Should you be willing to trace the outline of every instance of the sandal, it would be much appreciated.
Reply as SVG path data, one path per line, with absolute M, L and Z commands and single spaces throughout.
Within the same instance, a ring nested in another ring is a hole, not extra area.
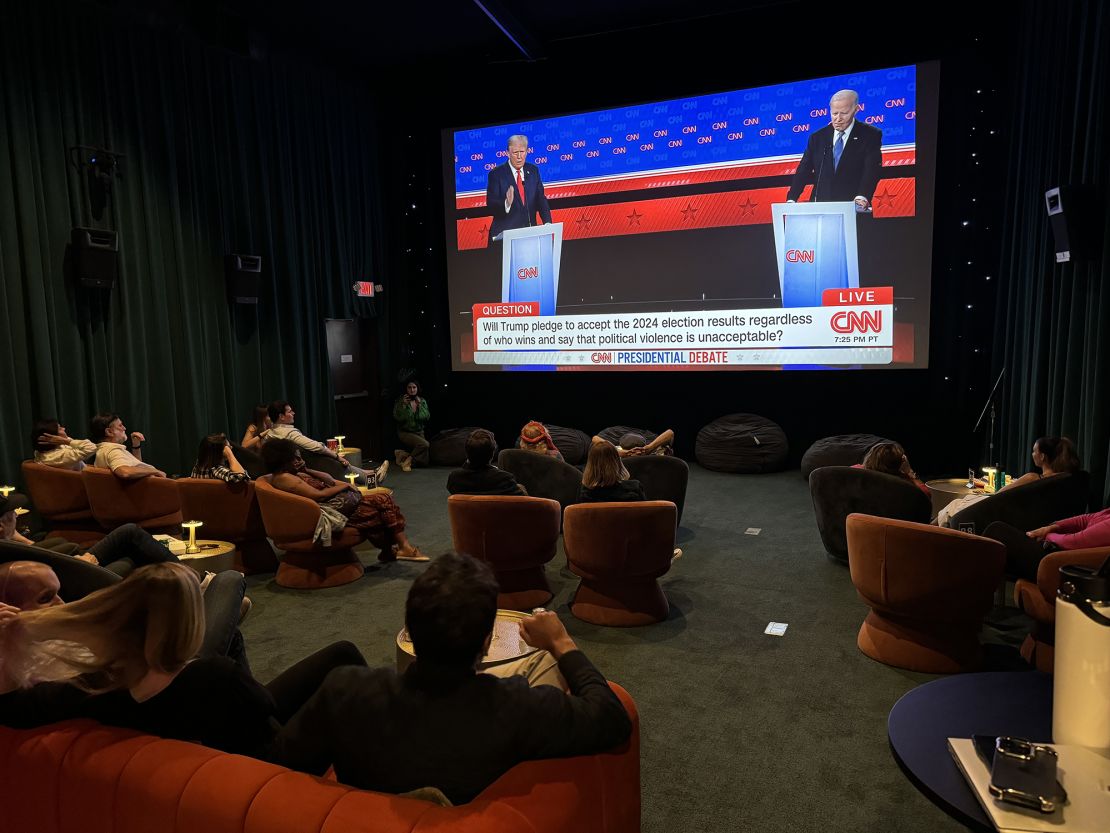
M 388 557 L 384 549 L 378 556 L 379 561 L 386 562 L 400 561 L 421 562 L 427 562 L 431 559 L 422 553 L 417 546 L 413 548 L 410 555 L 404 556 L 400 555 L 398 545 L 392 545 Z

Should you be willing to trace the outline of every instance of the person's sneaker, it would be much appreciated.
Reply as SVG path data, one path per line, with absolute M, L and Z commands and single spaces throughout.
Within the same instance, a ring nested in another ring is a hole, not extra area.
M 380 486 L 384 481 L 387 475 L 389 468 L 389 461 L 383 461 L 381 465 L 376 469 L 374 471 L 375 486 Z
M 412 468 L 412 460 L 411 455 L 402 461 L 401 467 L 403 472 L 411 472 Z
M 388 551 L 383 549 L 379 554 L 378 561 L 385 563 L 400 561 L 425 562 L 430 561 L 430 558 L 421 552 L 418 547 L 412 547 L 408 555 L 402 555 L 401 550 L 398 544 L 392 544 Z
M 409 456 L 405 450 L 401 449 L 396 449 L 394 453 L 395 455 L 395 462 L 398 466 L 403 465 L 405 458 Z
M 676 547 L 673 551 L 672 559 L 672 563 L 681 557 L 682 557 L 683 553 L 682 549 Z
M 252 608 L 252 602 L 250 598 L 245 595 L 241 601 L 239 619 L 239 624 L 242 624 Z

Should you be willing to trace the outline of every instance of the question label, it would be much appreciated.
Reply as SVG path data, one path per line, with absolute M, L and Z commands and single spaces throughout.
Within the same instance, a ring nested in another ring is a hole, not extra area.
M 494 357 L 482 353 L 542 353 L 546 363 L 567 364 L 737 364 L 751 363 L 753 351 L 780 353 L 801 348 L 821 348 L 822 361 L 832 361 L 838 349 L 857 355 L 843 362 L 889 363 L 894 329 L 892 298 L 884 296 L 886 303 L 834 304 L 818 307 L 544 316 L 532 315 L 483 315 L 482 305 L 474 306 L 474 332 L 475 362 L 488 363 Z M 539 355 L 518 360 L 538 361 Z M 754 363 L 767 363 L 762 357 Z

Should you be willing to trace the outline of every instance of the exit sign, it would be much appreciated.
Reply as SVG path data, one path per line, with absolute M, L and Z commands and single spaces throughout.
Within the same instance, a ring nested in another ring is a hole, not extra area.
M 373 282 L 367 281 L 360 281 L 355 284 L 355 292 L 358 297 L 375 297 L 375 286 Z

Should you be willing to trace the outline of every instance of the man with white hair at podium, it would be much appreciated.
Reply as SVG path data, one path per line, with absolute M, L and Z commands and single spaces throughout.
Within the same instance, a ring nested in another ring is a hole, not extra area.
M 834 93 L 829 104 L 830 124 L 811 134 L 805 152 L 796 170 L 786 201 L 795 203 L 807 185 L 814 185 L 810 200 L 814 202 L 854 202 L 859 213 L 869 211 L 874 193 L 881 175 L 882 130 L 856 119 L 859 101 L 856 91 L 845 89 Z

